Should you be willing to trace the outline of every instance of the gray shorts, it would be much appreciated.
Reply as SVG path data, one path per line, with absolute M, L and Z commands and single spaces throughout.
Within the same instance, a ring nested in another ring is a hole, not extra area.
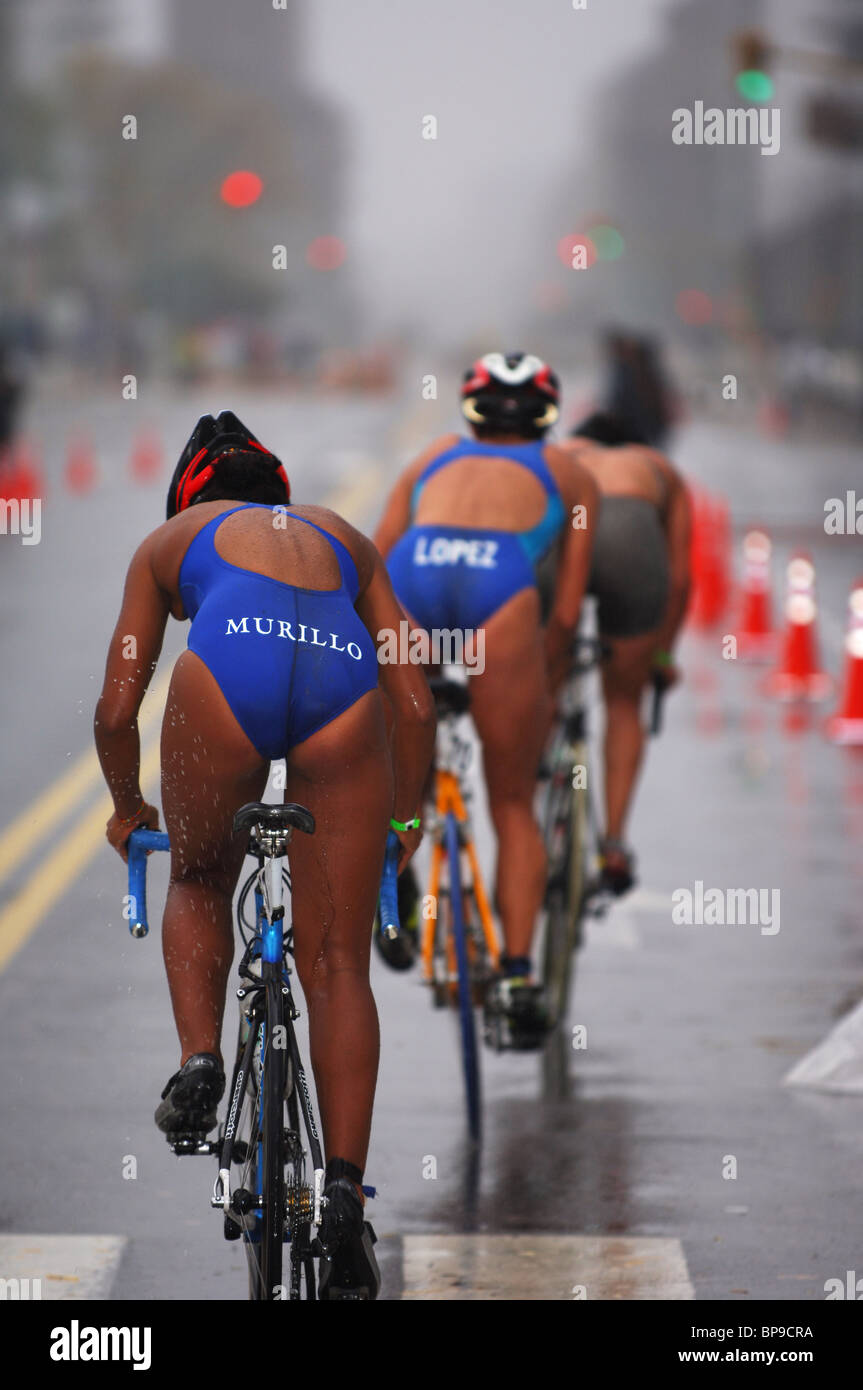
M 669 596 L 669 567 L 667 541 L 656 505 L 645 498 L 613 495 L 603 497 L 596 531 L 588 589 L 598 599 L 598 622 L 600 633 L 610 637 L 632 637 L 649 633 L 660 625 L 665 615 Z

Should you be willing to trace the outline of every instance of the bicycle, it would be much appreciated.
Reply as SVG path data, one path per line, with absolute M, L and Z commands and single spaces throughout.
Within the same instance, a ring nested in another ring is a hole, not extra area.
M 570 674 L 558 703 L 557 713 L 540 769 L 540 819 L 548 860 L 545 905 L 546 917 L 542 951 L 542 981 L 550 1025 L 549 1036 L 554 1039 L 566 1017 L 572 990 L 576 954 L 583 943 L 585 919 L 604 917 L 613 901 L 598 872 L 600 830 L 589 770 L 588 708 L 586 694 L 587 678 L 611 650 L 600 638 L 579 635 L 575 642 Z M 661 727 L 661 704 L 665 689 L 659 677 L 654 680 L 650 733 L 658 734 Z
M 472 745 L 458 731 L 458 721 L 470 708 L 469 686 L 453 680 L 438 677 L 429 681 L 439 714 L 435 763 L 433 808 L 426 813 L 426 828 L 431 840 L 431 860 L 425 902 L 433 908 L 428 915 L 423 911 L 420 951 L 423 982 L 429 986 L 434 1007 L 456 1007 L 458 1015 L 461 1057 L 469 1133 L 475 1144 L 481 1139 L 481 1082 L 475 1010 L 485 1006 L 487 989 L 497 972 L 500 950 L 495 925 L 479 865 L 468 810 L 471 793 L 462 791 L 461 780 L 469 765 Z
M 228 1110 L 215 1141 L 193 1134 L 169 1134 L 169 1145 L 177 1155 L 216 1155 L 219 1165 L 210 1205 L 223 1213 L 225 1239 L 244 1241 L 251 1301 L 316 1300 L 315 1258 L 319 1252 L 314 1234 L 320 1226 L 323 1207 L 324 1162 L 309 1087 L 294 1028 L 299 1012 L 291 989 L 293 926 L 285 921 L 284 888 L 290 889 L 290 873 L 282 862 L 294 830 L 312 835 L 315 825 L 311 812 L 297 804 L 248 803 L 234 815 L 234 832 L 249 831 L 249 851 L 259 862 L 239 892 L 237 919 L 244 950 L 239 969 L 240 1022 L 232 1079 L 226 1094 Z M 130 933 L 138 939 L 147 936 L 146 895 L 146 858 L 149 851 L 170 849 L 166 833 L 137 829 L 129 838 Z M 245 920 L 246 901 L 254 888 L 255 926 Z M 283 1283 L 285 1244 L 289 1246 L 287 1283 Z M 363 1187 L 366 1196 L 374 1196 L 375 1188 Z M 233 1166 L 238 1167 L 237 1181 L 231 1182 Z

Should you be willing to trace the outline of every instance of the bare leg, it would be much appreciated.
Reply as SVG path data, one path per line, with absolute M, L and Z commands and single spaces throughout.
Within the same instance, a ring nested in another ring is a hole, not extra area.
M 535 922 L 543 901 L 546 872 L 546 853 L 533 810 L 537 770 L 552 716 L 552 701 L 547 689 L 538 600 L 535 590 L 525 590 L 514 597 L 486 623 L 485 671 L 471 678 L 472 712 L 482 746 L 490 811 L 498 841 L 496 894 L 508 956 L 530 956 Z
M 310 1048 L 327 1158 L 340 1157 L 365 1169 L 379 1056 L 378 1018 L 369 980 L 371 933 L 382 869 L 388 823 L 392 810 L 393 781 L 382 702 L 375 690 L 290 753 L 285 799 L 298 801 L 315 814 L 315 835 L 295 834 L 290 847 L 295 960 L 309 1012 Z
M 644 751 L 644 733 L 641 716 L 642 697 L 650 677 L 652 656 L 657 644 L 656 633 L 645 636 L 612 640 L 612 654 L 603 668 L 603 684 L 606 712 L 605 763 L 606 831 L 609 838 L 622 839 Z
M 162 803 L 171 845 L 171 876 L 163 922 L 163 951 L 183 1063 L 194 1053 L 209 1052 L 221 1058 L 220 1038 L 228 975 L 234 951 L 232 897 L 245 852 L 243 839 L 232 834 L 233 815 L 241 804 L 262 798 L 269 768 L 237 724 L 214 678 L 194 653 L 185 652 L 175 666 L 162 728 Z

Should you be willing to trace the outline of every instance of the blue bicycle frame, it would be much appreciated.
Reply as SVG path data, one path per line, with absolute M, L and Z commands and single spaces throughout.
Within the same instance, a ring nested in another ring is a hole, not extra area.
M 308 1136 L 314 1174 L 309 1215 L 314 1227 L 320 1224 L 324 1174 L 322 1154 L 309 1090 L 292 1023 L 298 1015 L 291 996 L 291 974 L 285 958 L 285 913 L 283 903 L 283 854 L 266 852 L 259 852 L 259 866 L 254 879 L 255 927 L 253 936 L 246 937 L 246 965 L 260 959 L 260 977 L 241 967 L 240 1000 L 250 996 L 249 1005 L 243 1007 L 250 1029 L 244 1035 L 242 1028 L 226 1118 L 218 1141 L 178 1135 L 172 1144 L 175 1154 L 215 1154 L 219 1160 L 219 1173 L 210 1203 L 223 1211 L 230 1240 L 240 1237 L 262 1251 L 260 1267 L 250 1256 L 250 1269 L 263 1270 L 261 1278 L 249 1275 L 256 1289 L 267 1286 L 268 1252 L 272 1245 L 272 1230 L 264 1230 L 266 1199 L 260 1198 L 265 1186 L 266 1128 L 261 1130 L 252 1159 L 249 1187 L 256 1195 L 253 1201 L 244 1186 L 236 1192 L 231 1191 L 231 1165 L 246 1082 L 255 1049 L 259 1046 L 260 1068 L 259 1094 L 263 1094 L 269 1044 L 260 1002 L 266 996 L 266 1019 L 271 1017 L 270 990 L 281 988 L 288 1049 L 296 1090 L 296 1119 L 291 1128 L 298 1130 L 302 1116 Z M 169 836 L 163 832 L 137 828 L 128 839 L 128 895 L 124 911 L 132 935 L 140 940 L 149 933 L 146 894 L 146 869 L 149 852 L 170 850 Z M 381 886 L 381 919 L 398 927 L 397 890 L 398 840 L 391 835 Z M 242 926 L 242 905 L 252 884 L 247 881 L 238 909 Z M 373 1197 L 375 1188 L 364 1186 L 365 1194 Z M 276 1282 L 281 1287 L 281 1255 Z M 283 1239 L 292 1240 L 286 1225 Z M 233 1205 L 242 1197 L 244 1206 Z

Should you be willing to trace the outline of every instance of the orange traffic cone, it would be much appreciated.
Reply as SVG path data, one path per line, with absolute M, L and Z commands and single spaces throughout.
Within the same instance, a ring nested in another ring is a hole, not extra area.
M 24 439 L 15 450 L 14 460 L 15 478 L 19 498 L 44 498 L 44 479 L 42 471 L 42 461 L 32 444 Z
M 713 512 L 713 524 L 714 542 L 717 559 L 717 579 L 718 593 L 717 600 L 720 610 L 720 616 L 725 613 L 730 603 L 732 591 L 732 546 L 730 512 L 727 498 L 720 497 L 715 500 Z
M 834 686 L 831 677 L 818 668 L 816 629 L 817 610 L 814 593 L 815 569 L 810 558 L 802 553 L 792 558 L 787 568 L 787 593 L 785 608 L 787 624 L 779 666 L 764 682 L 765 693 L 787 700 L 801 699 L 818 700 L 826 697 Z
M 826 723 L 826 735 L 834 742 L 845 744 L 863 744 L 863 577 L 856 582 L 849 599 L 849 625 L 845 643 L 847 660 L 844 695 L 840 708 Z
M 161 471 L 163 459 L 162 452 L 158 438 L 154 431 L 150 430 L 139 434 L 132 451 L 130 466 L 132 476 L 135 481 L 144 484 L 154 481 Z
M 743 660 L 758 661 L 770 660 L 775 647 L 775 637 L 771 625 L 770 570 L 771 542 L 764 531 L 755 530 L 748 532 L 743 541 L 744 571 L 742 590 L 743 598 L 740 628 L 738 635 L 738 654 Z
M 6 449 L 0 455 L 0 499 L 9 500 L 20 499 L 20 492 L 17 467 L 11 450 Z
M 696 627 L 708 630 L 715 627 L 726 611 L 729 592 L 727 553 L 729 530 L 727 505 L 724 500 L 706 495 L 694 495 L 693 503 L 692 572 L 694 593 L 690 618 Z
M 69 491 L 82 494 L 91 491 L 97 481 L 97 471 L 92 444 L 88 437 L 78 434 L 71 441 L 68 448 L 65 472 L 65 482 Z
M 700 627 L 700 597 L 703 545 L 703 493 L 690 485 L 688 489 L 692 519 L 690 554 L 691 592 L 685 620 Z

